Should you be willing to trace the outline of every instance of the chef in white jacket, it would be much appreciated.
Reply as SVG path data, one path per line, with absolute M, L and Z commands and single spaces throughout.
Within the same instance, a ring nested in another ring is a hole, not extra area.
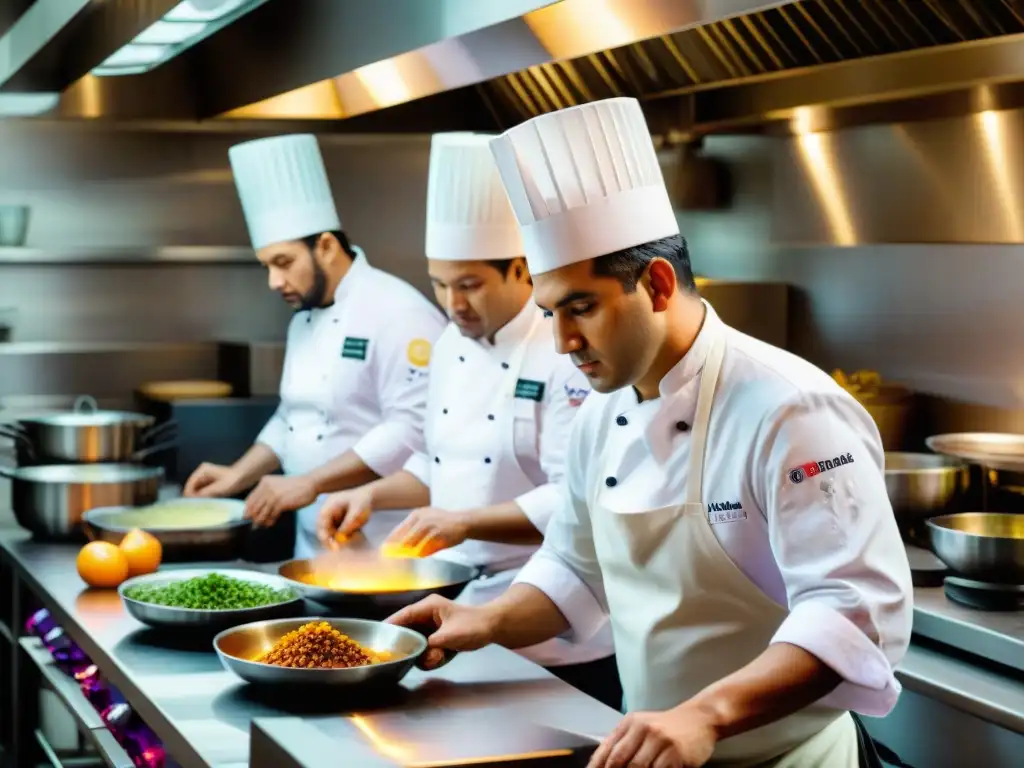
M 594 389 L 575 420 L 567 459 L 568 503 L 549 524 L 543 546 L 504 595 L 484 606 L 460 606 L 434 596 L 391 617 L 395 623 L 434 621 L 431 646 L 465 651 L 494 641 L 515 648 L 555 636 L 585 639 L 610 615 L 628 715 L 596 750 L 591 766 L 674 768 L 705 765 L 852 768 L 862 759 L 852 711 L 880 717 L 892 710 L 901 689 L 892 671 L 909 646 L 912 617 L 912 590 L 909 567 L 885 489 L 881 440 L 870 415 L 825 373 L 802 359 L 729 328 L 697 294 L 689 261 L 641 109 L 634 99 L 619 97 L 536 117 L 496 138 L 491 146 L 522 230 L 537 303 L 553 316 L 557 345 L 588 377 Z M 441 661 L 436 649 L 426 662 Z
M 458 602 L 479 605 L 502 594 L 539 543 L 553 513 L 564 505 L 562 482 L 570 426 L 590 388 L 585 376 L 555 348 L 551 322 L 534 303 L 520 235 L 489 147 L 490 135 L 448 132 L 432 137 L 429 171 L 425 254 L 438 301 L 446 310 L 451 320 L 435 347 L 431 363 L 426 423 L 426 450 L 411 457 L 401 472 L 359 488 L 330 496 L 321 507 L 321 540 L 328 545 L 339 531 L 347 537 L 359 529 L 375 509 L 413 509 L 404 521 L 385 543 L 417 556 L 434 556 L 482 568 L 485 575 L 469 584 Z M 623 698 L 612 650 L 610 623 L 582 642 L 557 637 L 519 652 L 582 690 L 618 709 Z
M 338 216 L 316 136 L 303 134 L 259 139 L 236 145 L 228 152 L 256 256 L 268 269 L 269 285 L 296 309 L 288 330 L 279 406 L 251 449 L 230 467 L 202 464 L 188 480 L 184 490 L 187 496 L 233 496 L 257 485 L 246 499 L 246 514 L 258 525 L 271 525 L 282 512 L 298 510 L 295 557 L 309 557 L 321 550 L 316 536 L 317 500 L 324 493 L 360 485 L 399 470 L 423 444 L 422 431 L 431 349 L 444 327 L 444 317 L 421 293 L 400 279 L 372 267 L 359 247 L 350 245 Z M 280 467 L 284 476 L 270 475 Z

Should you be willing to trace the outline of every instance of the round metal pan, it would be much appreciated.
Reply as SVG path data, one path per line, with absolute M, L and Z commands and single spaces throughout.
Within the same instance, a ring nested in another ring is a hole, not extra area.
M 981 512 L 967 512 L 934 517 L 926 522 L 933 551 L 950 569 L 967 578 L 989 583 L 1024 584 L 1024 514 Z
M 885 457 L 885 481 L 888 494 L 900 530 L 907 537 L 915 537 L 920 534 L 920 524 L 927 518 L 964 509 L 964 500 L 970 485 L 970 473 L 968 464 L 961 459 L 930 453 L 886 452 Z
M 1024 472 L 1024 434 L 975 432 L 973 433 L 951 433 L 928 437 L 925 441 L 929 449 L 937 453 L 981 465 L 987 468 L 1015 472 Z
M 231 518 L 228 522 L 216 525 L 186 528 L 148 525 L 144 522 L 121 520 L 126 513 L 136 514 L 141 511 L 137 505 L 104 507 L 91 510 L 84 514 L 83 519 L 86 530 L 91 538 L 119 544 L 124 535 L 134 528 L 141 528 L 156 537 L 162 544 L 164 561 L 210 561 L 238 559 L 244 548 L 247 533 L 251 527 L 251 521 L 244 518 L 244 501 L 229 499 L 176 498 L 168 500 L 166 504 L 181 505 L 212 506 L 230 511 Z
M 286 562 L 279 567 L 278 574 L 287 580 L 307 598 L 332 608 L 356 612 L 394 612 L 434 593 L 454 600 L 470 582 L 479 575 L 479 569 L 437 558 L 414 558 L 404 559 L 367 557 L 341 554 L 334 558 L 298 559 Z M 333 589 L 308 583 L 302 578 L 314 574 L 344 573 L 349 557 L 352 568 L 364 573 L 373 571 L 375 559 L 381 572 L 388 574 L 388 578 L 398 577 L 410 583 L 424 585 L 417 588 L 398 591 L 353 591 Z
M 141 623 L 154 628 L 174 630 L 216 631 L 250 622 L 293 616 L 301 612 L 303 604 L 301 595 L 289 584 L 275 575 L 241 569 L 170 569 L 131 578 L 121 584 L 117 591 L 128 613 Z M 152 604 L 129 597 L 126 593 L 131 587 L 140 585 L 162 586 L 197 577 L 205 576 L 215 572 L 221 575 L 282 590 L 291 591 L 293 599 L 270 605 L 251 608 L 220 610 L 203 610 Z
M 163 468 L 121 464 L 59 464 L 14 468 L 0 467 L 0 475 L 10 478 L 12 486 L 12 508 L 18 524 L 39 537 L 57 539 L 76 539 L 82 537 L 83 517 L 92 508 L 112 505 L 133 506 L 156 502 L 164 473 Z
M 349 619 L 310 617 L 255 622 L 225 630 L 214 638 L 213 645 L 224 667 L 249 683 L 263 685 L 304 686 L 355 686 L 370 685 L 381 686 L 397 684 L 409 671 L 427 648 L 426 638 L 421 633 L 407 628 L 376 621 Z M 286 634 L 307 623 L 324 621 L 359 644 L 375 652 L 388 652 L 396 657 L 390 661 L 351 668 L 333 669 L 311 669 L 282 667 L 253 661 L 267 651 Z

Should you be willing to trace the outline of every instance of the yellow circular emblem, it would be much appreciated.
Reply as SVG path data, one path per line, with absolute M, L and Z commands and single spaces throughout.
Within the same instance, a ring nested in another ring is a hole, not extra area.
M 409 344 L 407 348 L 407 359 L 413 365 L 419 367 L 426 367 L 430 360 L 431 350 L 431 346 L 430 342 L 424 339 L 414 339 Z

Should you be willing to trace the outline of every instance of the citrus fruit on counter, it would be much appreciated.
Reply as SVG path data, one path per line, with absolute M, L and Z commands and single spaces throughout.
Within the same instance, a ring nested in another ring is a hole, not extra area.
M 151 534 L 140 529 L 134 529 L 125 535 L 120 543 L 119 548 L 124 555 L 128 562 L 129 576 L 135 576 L 155 572 L 161 563 L 162 555 L 162 546 L 159 540 Z
M 103 588 L 113 588 L 118 586 L 129 576 L 129 565 L 127 557 L 118 547 L 108 542 L 94 541 L 85 545 L 79 553 L 76 562 L 77 571 L 85 583 L 92 587 Z

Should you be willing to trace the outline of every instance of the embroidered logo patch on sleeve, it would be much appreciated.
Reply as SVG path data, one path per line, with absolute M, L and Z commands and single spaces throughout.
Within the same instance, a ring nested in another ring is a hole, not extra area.
M 583 403 L 590 392 L 590 390 L 582 388 L 575 388 L 565 384 L 564 388 L 568 403 L 572 407 L 579 407 Z
M 848 464 L 855 463 L 851 453 L 845 453 L 833 458 L 819 461 L 809 462 L 789 470 L 788 475 L 790 481 L 796 484 L 803 482 L 805 479 L 819 475 L 823 473 Z
M 409 342 L 407 349 L 407 359 L 410 364 L 419 367 L 426 367 L 429 363 L 431 355 L 431 343 L 425 339 L 415 339 Z
M 545 383 L 538 381 L 522 379 L 518 379 L 515 388 L 514 397 L 518 399 L 526 399 L 541 402 L 543 399 L 545 388 Z
M 346 358 L 360 360 L 365 360 L 368 350 L 369 340 L 364 338 L 346 337 L 343 342 L 341 354 L 342 358 Z

